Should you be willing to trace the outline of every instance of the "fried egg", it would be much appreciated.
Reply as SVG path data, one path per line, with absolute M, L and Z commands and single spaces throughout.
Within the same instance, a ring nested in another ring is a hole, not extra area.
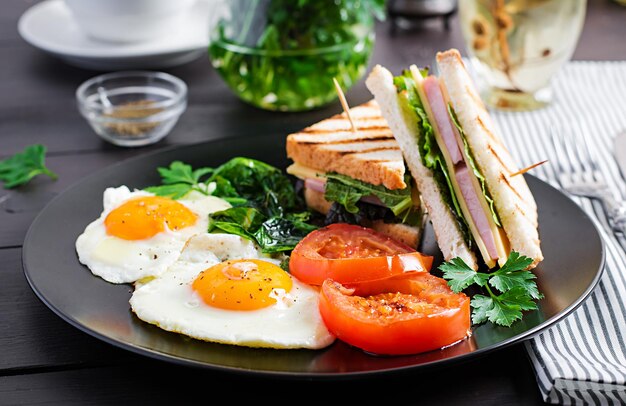
M 76 249 L 80 262 L 88 267 L 92 273 L 112 283 L 123 283 L 134 282 L 143 278 L 156 276 L 164 272 L 177 259 L 187 240 L 193 235 L 207 232 L 209 213 L 230 208 L 229 204 L 222 199 L 193 191 L 177 201 L 140 190 L 131 191 L 126 185 L 115 188 L 106 188 L 103 197 L 103 210 L 99 218 L 89 224 L 76 241 Z
M 155 279 L 137 285 L 130 301 L 132 311 L 142 320 L 168 331 L 180 333 L 200 340 L 251 347 L 280 348 L 300 348 L 319 349 L 329 345 L 336 339 L 325 327 L 318 310 L 318 290 L 297 280 L 278 266 L 279 261 L 261 254 L 255 244 L 236 235 L 224 234 L 203 234 L 192 237 L 176 262 L 164 273 Z

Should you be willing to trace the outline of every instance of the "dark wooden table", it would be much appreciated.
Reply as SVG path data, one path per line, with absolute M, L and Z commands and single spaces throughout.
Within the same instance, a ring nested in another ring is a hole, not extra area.
M 190 88 L 188 109 L 170 135 L 157 145 L 136 149 L 118 148 L 101 141 L 78 114 L 74 99 L 75 88 L 83 81 L 97 73 L 68 66 L 30 46 L 19 37 L 16 27 L 19 16 L 35 2 L 23 0 L 4 0 L 0 8 L 0 159 L 35 143 L 45 144 L 49 150 L 48 165 L 60 175 L 56 183 L 42 177 L 14 191 L 0 190 L 0 369 L 0 404 L 132 404 L 198 402 L 214 403 L 216 396 L 235 401 L 288 402 L 351 402 L 409 404 L 504 404 L 525 405 L 542 404 L 531 366 L 522 345 L 511 346 L 473 361 L 433 370 L 380 376 L 361 380 L 333 382 L 278 380 L 220 373 L 177 366 L 136 355 L 104 343 L 66 324 L 37 299 L 26 282 L 21 265 L 21 245 L 31 221 L 50 199 L 81 178 L 113 163 L 165 147 L 253 133 L 287 134 L 341 110 L 337 103 L 316 111 L 298 114 L 280 114 L 261 111 L 243 104 L 233 96 L 213 70 L 206 56 L 188 64 L 167 71 L 186 81 Z M 388 21 L 380 24 L 373 63 L 380 62 L 397 72 L 411 63 L 429 65 L 435 52 L 450 47 L 464 49 L 456 17 L 451 22 L 451 31 L 445 31 L 440 21 L 427 22 L 423 27 L 408 31 L 399 31 L 391 38 Z M 609 0 L 590 0 L 585 26 L 574 59 L 617 60 L 626 58 L 626 7 L 617 6 Z M 370 96 L 362 81 L 346 95 L 352 105 L 368 100 Z

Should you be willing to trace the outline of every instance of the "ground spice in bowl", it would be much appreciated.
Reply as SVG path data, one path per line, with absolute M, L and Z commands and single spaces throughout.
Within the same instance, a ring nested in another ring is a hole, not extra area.
M 158 113 L 163 112 L 162 108 L 153 107 L 157 102 L 145 99 L 128 102 L 114 106 L 112 112 L 104 114 L 105 117 L 124 119 L 144 119 Z M 130 122 L 109 123 L 104 126 L 122 136 L 139 136 L 151 131 L 156 127 L 162 123 L 158 122 L 145 122 L 137 120 L 137 122 L 129 121 Z

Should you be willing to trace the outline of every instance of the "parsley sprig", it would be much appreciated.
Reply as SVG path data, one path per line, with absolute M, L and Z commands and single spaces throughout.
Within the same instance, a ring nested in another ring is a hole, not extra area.
M 46 147 L 40 144 L 36 144 L 27 147 L 22 151 L 6 159 L 0 161 L 0 181 L 4 182 L 4 189 L 10 189 L 26 183 L 36 176 L 42 174 L 46 175 L 55 180 L 59 177 L 45 166 L 45 159 Z
M 175 199 L 179 199 L 191 191 L 194 190 L 206 195 L 210 194 L 208 183 L 202 181 L 201 178 L 213 172 L 213 168 L 205 167 L 193 170 L 191 166 L 179 161 L 173 161 L 168 168 L 159 166 L 158 171 L 162 179 L 162 185 L 149 187 L 145 190 L 160 196 L 167 196 Z
M 504 265 L 492 273 L 477 272 L 470 268 L 462 259 L 457 257 L 438 266 L 451 289 L 456 293 L 460 292 L 473 285 L 481 286 L 486 294 L 475 294 L 471 300 L 472 314 L 472 324 L 479 324 L 488 321 L 498 325 L 509 327 L 517 320 L 521 320 L 523 311 L 538 309 L 535 300 L 543 298 L 535 282 L 536 277 L 532 272 L 527 270 L 528 266 L 532 263 L 532 259 L 513 251 Z

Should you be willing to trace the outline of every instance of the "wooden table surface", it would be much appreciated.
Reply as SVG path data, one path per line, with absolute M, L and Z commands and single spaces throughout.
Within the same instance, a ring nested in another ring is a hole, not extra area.
M 78 330 L 61 320 L 36 298 L 25 279 L 21 263 L 21 246 L 31 221 L 49 200 L 80 179 L 116 162 L 165 147 L 253 133 L 285 135 L 341 110 L 338 102 L 314 112 L 294 114 L 270 113 L 245 105 L 232 94 L 213 70 L 206 55 L 190 63 L 166 71 L 183 79 L 189 86 L 189 107 L 167 139 L 153 146 L 135 149 L 124 149 L 107 144 L 95 135 L 77 111 L 73 94 L 80 83 L 98 73 L 68 66 L 24 42 L 17 32 L 18 17 L 35 2 L 22 0 L 2 0 L 0 17 L 0 159 L 35 143 L 48 146 L 48 166 L 60 175 L 57 182 L 41 177 L 14 191 L 0 190 L 0 404 L 59 404 L 63 405 L 212 402 L 215 397 L 236 401 L 260 401 L 316 403 L 320 401 L 377 403 L 463 405 L 467 404 L 496 405 L 542 405 L 530 363 L 522 346 L 514 345 L 474 360 L 443 368 L 384 375 L 373 378 L 337 382 L 259 378 L 183 367 L 143 357 L 104 343 Z M 372 63 L 381 63 L 396 72 L 412 63 L 429 65 L 436 51 L 453 47 L 464 49 L 456 17 L 451 22 L 451 31 L 445 31 L 439 21 L 430 21 L 421 28 L 390 35 L 389 22 L 380 23 Z M 626 7 L 617 6 L 609 0 L 590 0 L 585 26 L 573 59 L 612 60 L 626 59 Z M 346 94 L 351 105 L 369 100 L 370 96 L 362 81 Z

